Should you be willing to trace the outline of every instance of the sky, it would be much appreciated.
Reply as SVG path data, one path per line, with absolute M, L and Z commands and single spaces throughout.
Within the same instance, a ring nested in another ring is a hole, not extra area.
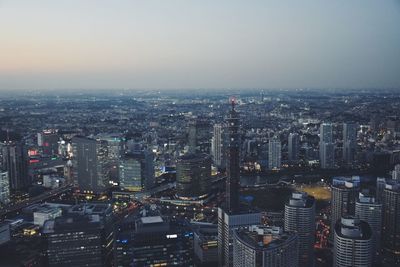
M 400 88 L 400 0 L 337 0 L 333 1 L 313 0 L 203 0 L 199 1 L 179 0 L 108 0 L 0 0 L 0 90 L 79 89 L 143 89 L 260 88 L 264 89 L 331 88 Z

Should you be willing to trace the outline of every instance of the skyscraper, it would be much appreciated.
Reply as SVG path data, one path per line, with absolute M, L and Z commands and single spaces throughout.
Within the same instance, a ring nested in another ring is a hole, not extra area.
M 382 204 L 377 202 L 374 197 L 364 194 L 360 193 L 357 202 L 356 200 L 355 213 L 355 217 L 363 221 L 367 222 L 370 226 L 372 230 L 373 238 L 373 260 L 376 262 L 378 259 L 380 252 L 381 235 L 382 227 Z
M 187 154 L 178 158 L 176 165 L 176 181 L 177 193 L 179 197 L 188 198 L 204 198 L 209 192 L 210 187 L 211 171 L 211 161 L 210 157 L 206 154 Z
M 58 131 L 55 129 L 49 129 L 39 132 L 37 135 L 38 146 L 40 146 L 42 150 L 43 154 L 48 156 L 57 155 L 59 151 L 59 140 Z
M 270 170 L 279 169 L 281 168 L 281 143 L 278 137 L 274 136 L 273 138 L 269 140 L 268 147 L 268 167 Z
M 396 164 L 393 171 L 392 172 L 392 179 L 395 180 L 399 180 L 400 182 L 400 164 Z
M 320 162 L 321 168 L 328 169 L 333 168 L 334 166 L 334 146 L 332 134 L 332 124 L 328 123 L 322 123 L 320 127 L 320 144 L 319 142 L 320 150 Z
M 9 179 L 8 172 L 6 171 L 0 171 L 0 205 L 8 204 L 10 201 L 10 192 Z
M 223 143 L 223 128 L 221 124 L 215 124 L 213 128 L 212 146 L 211 151 L 212 149 L 212 156 L 214 164 L 218 167 L 224 167 L 224 162 Z
M 344 123 L 343 126 L 343 161 L 348 164 L 350 164 L 354 161 L 357 145 L 357 125 L 354 123 Z
M 340 267 L 348 266 L 357 267 L 372 267 L 372 251 L 373 247 L 372 232 L 371 228 L 367 222 L 358 219 L 351 216 L 346 216 L 336 223 L 334 231 L 333 267 Z
M 293 232 L 297 233 L 299 242 L 299 266 L 314 266 L 314 249 L 313 251 L 315 240 L 315 201 L 314 197 L 306 195 L 308 193 L 298 192 L 294 192 L 289 200 L 285 205 L 284 220 L 284 230 L 288 232 Z
M 211 144 L 210 145 L 211 137 L 211 131 L 209 122 L 206 119 L 202 118 L 194 118 L 193 120 L 189 122 L 188 144 L 189 146 L 189 153 L 203 153 L 210 154 Z
M 288 139 L 288 159 L 293 162 L 298 160 L 299 156 L 300 145 L 299 140 L 299 135 L 296 133 L 290 133 Z
M 124 190 L 133 191 L 137 191 L 148 190 L 155 185 L 154 172 L 154 162 L 153 164 L 154 156 L 151 151 L 143 150 L 133 151 L 126 154 L 122 157 L 120 162 L 119 171 L 119 177 L 120 187 Z
M 390 180 L 385 182 L 386 183 L 382 198 L 383 210 L 383 217 L 382 240 L 382 244 L 383 248 L 387 254 L 395 258 L 395 263 L 398 264 L 400 263 L 400 202 L 400 182 L 396 180 Z
M 356 176 L 355 177 L 349 178 L 341 177 L 333 178 L 332 182 L 331 191 L 331 235 L 332 233 L 337 221 L 341 219 L 343 216 L 350 215 L 354 215 L 355 209 L 355 205 L 356 199 L 358 195 L 360 183 L 360 178 Z
M 299 241 L 296 234 L 292 232 L 283 232 L 281 227 L 271 227 L 252 225 L 252 226 L 240 228 L 241 229 L 234 230 L 233 247 L 233 267 L 292 267 L 303 266 L 298 264 L 298 243 Z
M 4 143 L 2 147 L 3 161 L 3 166 L 4 170 L 8 172 L 10 183 L 10 189 L 16 191 L 25 189 L 29 186 L 31 182 L 28 173 L 28 155 L 24 145 L 22 141 L 10 141 Z
M 261 213 L 254 212 L 247 210 L 241 210 L 239 204 L 239 194 L 240 164 L 239 159 L 240 137 L 239 132 L 240 124 L 239 115 L 235 109 L 235 104 L 234 100 L 231 100 L 231 104 L 232 108 L 228 114 L 226 131 L 225 132 L 227 140 L 227 166 L 226 199 L 224 207 L 218 207 L 218 256 L 219 266 L 232 266 L 232 250 L 233 230 L 243 226 L 254 225 L 260 224 L 261 220 Z

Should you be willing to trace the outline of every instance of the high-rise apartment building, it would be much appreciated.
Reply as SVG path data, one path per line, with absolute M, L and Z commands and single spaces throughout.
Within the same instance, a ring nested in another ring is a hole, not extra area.
M 218 168 L 224 167 L 224 158 L 225 160 L 223 142 L 224 138 L 223 131 L 223 126 L 220 124 L 215 124 L 213 128 L 212 147 L 211 145 L 212 158 L 215 165 L 215 166 L 220 167 Z
M 211 146 L 210 142 L 211 140 L 211 127 L 207 119 L 201 118 L 196 118 L 189 122 L 188 144 L 189 146 L 189 153 L 203 153 L 210 154 Z
M 357 125 L 354 123 L 344 123 L 343 126 L 343 161 L 348 164 L 351 164 L 354 160 L 357 147 Z
M 316 225 L 315 224 L 315 200 L 313 196 L 309 196 L 305 193 L 301 192 L 294 192 L 288 202 L 285 204 L 284 219 L 284 230 L 288 232 L 293 232 L 297 233 L 299 242 L 299 266 L 314 266 L 314 254 L 315 232 Z
M 321 168 L 327 169 L 334 168 L 335 164 L 334 159 L 334 146 L 332 130 L 332 124 L 328 123 L 323 123 L 320 127 L 320 140 L 319 144 L 320 148 L 320 162 Z
M 296 234 L 292 232 L 283 232 L 282 228 L 278 227 L 272 227 L 251 225 L 251 226 L 234 230 L 233 247 L 233 267 L 295 267 L 300 266 L 298 263 L 298 239 Z
M 363 221 L 367 222 L 370 226 L 372 231 L 373 237 L 373 261 L 377 262 L 379 258 L 381 245 L 382 220 L 382 204 L 377 202 L 375 198 L 371 196 L 361 193 L 360 192 L 357 202 L 356 200 L 355 213 L 355 217 Z
M 339 177 L 333 178 L 332 182 L 331 191 L 331 229 L 335 229 L 334 228 L 338 220 L 340 220 L 343 216 L 350 215 L 354 215 L 355 209 L 355 205 L 357 197 L 359 192 L 360 186 L 360 178 L 357 176 L 349 178 L 343 177 Z M 333 231 L 330 232 L 333 233 Z
M 273 170 L 277 170 L 281 168 L 281 143 L 278 137 L 277 138 L 276 136 L 269 140 L 268 147 L 268 169 Z
M 372 267 L 372 255 L 373 247 L 372 230 L 368 223 L 351 216 L 346 216 L 337 222 L 334 229 L 333 267 L 340 267 L 348 266 L 357 267 Z
M 299 136 L 297 133 L 290 133 L 288 139 L 288 157 L 289 161 L 295 162 L 296 161 L 299 159 L 300 143 Z

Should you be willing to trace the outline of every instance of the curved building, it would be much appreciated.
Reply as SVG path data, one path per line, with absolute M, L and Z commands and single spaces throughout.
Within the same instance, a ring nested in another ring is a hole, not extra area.
M 177 193 L 178 197 L 185 199 L 194 199 L 203 198 L 207 196 L 208 192 L 211 174 L 211 158 L 206 154 L 187 154 L 178 158 L 176 165 L 176 183 Z
M 253 226 L 249 226 L 234 231 L 233 246 L 233 267 L 259 267 L 298 267 L 298 239 L 296 233 L 285 232 L 279 227 Z
M 315 201 L 314 197 L 310 196 L 303 192 L 295 192 L 289 200 L 285 205 L 284 222 L 284 227 L 285 231 L 291 232 L 295 232 L 298 234 L 299 242 L 299 266 L 314 266 L 314 254 L 315 230 Z
M 333 267 L 340 267 L 350 266 L 355 267 L 368 267 L 372 266 L 373 237 L 371 228 L 367 222 L 361 221 L 353 216 L 345 216 L 335 225 L 334 234 Z

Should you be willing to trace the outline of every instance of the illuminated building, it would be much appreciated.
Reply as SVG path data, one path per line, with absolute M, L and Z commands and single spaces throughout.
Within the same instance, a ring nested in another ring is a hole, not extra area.
M 254 225 L 234 230 L 233 247 L 233 267 L 298 267 L 298 239 L 296 234 L 292 232 L 283 232 L 281 227 L 259 226 Z
M 211 148 L 212 154 L 212 158 L 215 165 L 216 166 L 220 168 L 224 167 L 224 161 L 225 159 L 224 154 L 223 139 L 224 141 L 223 130 L 223 126 L 220 124 L 215 124 L 213 128 L 212 146 Z
M 124 228 L 121 232 L 117 234 L 115 249 L 114 253 L 115 257 L 115 266 L 119 267 L 132 266 L 193 266 L 193 234 L 189 229 L 172 221 L 165 217 L 157 216 L 150 216 L 138 218 L 132 222 L 131 227 Z
M 195 260 L 196 266 L 204 266 L 204 267 L 212 265 L 216 265 L 218 261 L 218 234 L 217 227 L 211 226 L 213 227 L 204 227 L 200 226 L 199 229 L 194 230 L 194 248 Z
M 45 155 L 50 156 L 59 154 L 59 141 L 58 130 L 54 129 L 48 129 L 38 133 L 37 136 L 38 146 L 41 147 L 44 156 Z
M 273 170 L 279 170 L 281 167 L 281 143 L 279 139 L 276 136 L 269 140 L 268 145 L 268 169 Z
M 148 190 L 152 188 L 155 184 L 154 175 L 154 166 L 153 162 L 154 156 L 152 152 L 145 150 L 135 151 L 125 154 L 121 160 L 119 168 L 119 181 L 121 189 L 129 191 L 137 191 Z
M 10 201 L 10 192 L 9 179 L 8 172 L 6 171 L 0 171 L 0 204 L 8 204 Z
M 177 193 L 178 197 L 183 198 L 195 199 L 200 198 L 204 198 L 208 194 L 210 189 L 211 169 L 211 158 L 206 154 L 187 154 L 178 158 L 176 165 L 176 181 Z
M 349 266 L 356 267 L 372 267 L 372 254 L 373 247 L 372 230 L 368 223 L 360 220 L 351 216 L 346 216 L 337 221 L 334 230 L 334 238 L 333 261 L 333 267 L 340 267 Z

